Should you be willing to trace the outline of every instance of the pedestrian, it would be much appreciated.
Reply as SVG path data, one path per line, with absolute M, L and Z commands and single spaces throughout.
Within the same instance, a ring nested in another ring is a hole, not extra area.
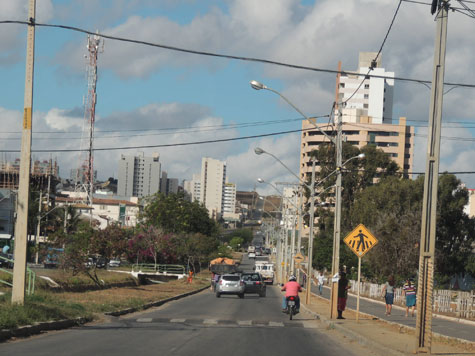
M 387 315 L 391 315 L 392 305 L 393 305 L 394 297 L 395 280 L 393 275 L 390 275 L 382 290 L 382 295 L 385 299 L 386 306 L 386 310 L 385 314 Z
M 303 283 L 302 287 L 306 288 L 307 275 L 305 274 L 303 274 Z
M 324 279 L 324 276 L 323 271 L 320 271 L 320 273 L 317 278 L 318 280 L 318 285 L 319 295 L 322 296 L 323 286 L 325 277 Z
M 403 287 L 403 291 L 404 291 L 406 298 L 406 312 L 405 316 L 408 317 L 409 310 L 412 306 L 412 310 L 411 314 L 414 318 L 415 313 L 416 299 L 416 287 L 409 277 Z
M 342 314 L 346 307 L 347 297 L 348 295 L 349 283 L 345 272 L 341 271 L 340 273 L 340 277 L 338 283 L 338 296 L 337 305 L 338 315 L 337 319 L 345 319 Z

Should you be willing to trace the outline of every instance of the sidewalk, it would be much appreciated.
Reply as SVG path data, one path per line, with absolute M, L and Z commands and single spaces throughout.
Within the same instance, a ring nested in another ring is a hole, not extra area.
M 310 305 L 302 304 L 303 308 L 317 316 L 323 323 L 327 324 L 328 328 L 336 329 L 345 336 L 352 339 L 378 353 L 388 355 L 404 355 L 413 354 L 416 346 L 415 329 L 416 328 L 399 323 L 402 318 L 398 317 L 391 321 L 382 320 L 378 316 L 362 313 L 361 303 L 360 299 L 360 309 L 359 322 L 356 321 L 356 312 L 351 309 L 351 304 L 343 314 L 345 320 L 330 320 L 329 300 L 323 297 L 317 296 L 313 292 Z M 475 343 L 458 339 L 434 335 L 432 342 L 432 355 L 475 355 Z M 382 310 L 382 314 L 384 314 L 384 306 L 376 304 L 376 307 Z M 302 293 L 301 300 L 304 301 L 304 293 Z M 405 320 L 404 311 L 400 311 Z M 411 322 L 415 323 L 415 318 L 412 318 Z

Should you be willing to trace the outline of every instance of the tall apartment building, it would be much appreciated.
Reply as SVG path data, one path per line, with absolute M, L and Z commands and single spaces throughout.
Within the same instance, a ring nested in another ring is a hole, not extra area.
M 118 195 L 128 197 L 132 196 L 141 198 L 152 195 L 159 191 L 160 187 L 161 165 L 158 153 L 154 153 L 151 157 L 145 157 L 145 153 L 141 152 L 136 156 L 130 156 L 122 155 L 119 161 L 118 178 Z
M 381 66 L 381 57 L 379 57 L 371 74 L 388 77 L 389 78 L 379 78 L 350 75 L 342 75 L 336 82 L 338 102 L 347 101 L 346 105 L 342 110 L 342 126 L 343 136 L 345 141 L 361 148 L 369 144 L 374 145 L 385 152 L 399 165 L 403 172 L 407 174 L 412 170 L 414 149 L 414 127 L 406 125 L 406 118 L 400 117 L 398 124 L 393 124 L 392 113 L 393 101 L 394 73 L 385 71 Z M 300 177 L 305 180 L 310 178 L 312 166 L 309 155 L 311 151 L 317 149 L 320 144 L 329 140 L 312 124 L 304 120 L 302 126 L 300 165 Z M 360 53 L 358 73 L 367 74 L 371 61 L 377 54 L 372 52 Z M 330 136 L 335 133 L 327 124 L 317 124 L 319 128 Z
M 185 192 L 189 197 L 191 201 L 200 201 L 201 183 L 201 179 L 200 174 L 193 174 L 192 179 L 190 180 L 184 180 L 183 185 L 184 190 Z
M 211 217 L 217 219 L 222 216 L 223 208 L 224 187 L 226 182 L 226 162 L 221 161 L 206 157 L 202 159 L 200 186 L 200 201 L 208 210 Z
M 394 80 L 394 72 L 386 72 L 384 68 L 381 68 L 381 56 L 379 56 L 374 68 L 371 72 L 371 75 L 383 76 L 387 78 L 373 77 L 364 78 L 364 76 L 354 75 L 341 75 L 337 84 L 338 98 L 338 102 L 346 102 L 346 106 L 342 109 L 343 119 L 344 122 L 358 122 L 359 117 L 371 117 L 372 123 L 377 124 L 392 124 L 392 119 Z M 376 57 L 377 53 L 371 52 L 361 52 L 359 55 L 359 63 L 357 73 L 366 75 L 371 65 L 371 61 Z
M 234 214 L 236 210 L 236 185 L 233 183 L 225 183 L 224 187 L 223 206 L 223 213 L 225 214 L 227 213 Z
M 177 194 L 179 186 L 179 184 L 178 179 L 174 178 L 168 178 L 168 175 L 166 171 L 162 171 L 161 177 L 160 180 L 160 192 L 165 195 L 173 194 Z

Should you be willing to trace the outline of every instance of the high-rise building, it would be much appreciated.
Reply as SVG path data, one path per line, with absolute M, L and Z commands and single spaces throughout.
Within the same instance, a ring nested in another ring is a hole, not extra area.
M 373 124 L 392 124 L 393 97 L 394 81 L 394 72 L 386 72 L 384 68 L 381 68 L 381 56 L 379 56 L 371 72 L 371 77 L 350 74 L 346 75 L 341 75 L 337 84 L 338 98 L 338 102 L 346 102 L 345 108 L 342 109 L 343 119 L 344 122 L 359 122 L 359 117 L 371 117 Z M 359 68 L 355 73 L 366 75 L 377 53 L 371 52 L 361 52 L 359 55 Z
M 185 180 L 183 183 L 184 190 L 185 192 L 189 197 L 190 201 L 200 201 L 201 181 L 201 179 L 200 174 L 193 174 L 193 176 L 191 180 Z
M 221 216 L 223 209 L 224 186 L 226 182 L 226 162 L 221 161 L 206 157 L 202 158 L 200 190 L 200 201 L 208 210 L 211 217 L 217 219 Z
M 225 214 L 227 213 L 234 214 L 236 209 L 236 185 L 233 183 L 225 183 L 224 187 L 223 206 L 223 213 Z
M 139 198 L 149 196 L 157 193 L 160 189 L 161 164 L 159 161 L 159 154 L 155 153 L 150 157 L 145 157 L 144 153 L 140 152 L 137 156 L 129 156 L 121 155 L 118 172 L 118 195 L 127 197 L 134 196 Z
M 399 166 L 403 172 L 408 176 L 413 166 L 414 142 L 414 127 L 406 125 L 406 118 L 400 117 L 398 124 L 393 124 L 392 113 L 393 101 L 394 73 L 385 71 L 381 66 L 381 57 L 373 64 L 372 60 L 376 57 L 376 53 L 370 52 L 364 52 L 359 54 L 359 68 L 355 73 L 367 74 L 370 66 L 374 66 L 371 75 L 377 75 L 379 78 L 361 76 L 350 74 L 340 76 L 336 83 L 338 102 L 346 102 L 345 108 L 341 108 L 342 118 L 342 132 L 345 141 L 361 148 L 369 144 L 374 145 L 388 154 Z M 310 179 L 312 165 L 309 154 L 313 150 L 318 149 L 319 144 L 328 143 L 328 139 L 310 122 L 303 120 L 302 127 L 300 165 L 300 175 L 302 179 Z M 330 136 L 335 135 L 335 129 L 330 127 L 326 124 L 316 124 L 319 128 Z

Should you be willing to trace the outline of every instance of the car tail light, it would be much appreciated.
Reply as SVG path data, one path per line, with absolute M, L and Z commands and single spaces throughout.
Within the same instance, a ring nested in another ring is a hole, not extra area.
M 219 280 L 219 284 L 222 285 L 223 284 L 222 280 L 223 279 Z
M 256 285 L 260 285 L 262 283 L 260 281 L 256 281 L 255 283 Z
M 295 301 L 295 297 L 292 296 L 288 298 L 293 301 L 294 299 Z
M 240 284 L 241 287 L 242 285 L 243 287 L 244 283 L 241 279 Z

